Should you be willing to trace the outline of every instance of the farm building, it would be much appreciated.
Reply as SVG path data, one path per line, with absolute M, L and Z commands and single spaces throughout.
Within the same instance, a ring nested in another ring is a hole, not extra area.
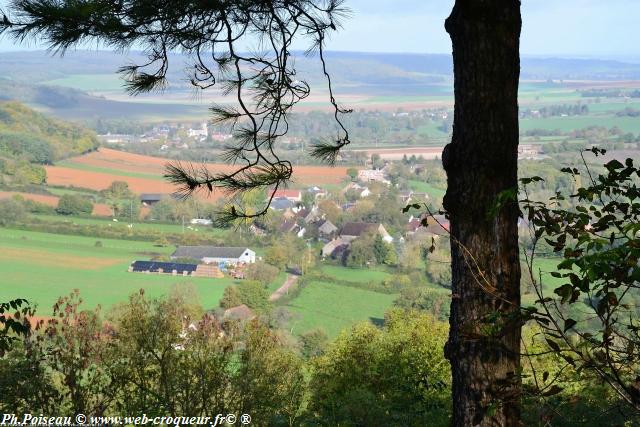
M 143 206 L 151 206 L 157 203 L 162 200 L 167 199 L 172 197 L 171 194 L 159 193 L 142 193 L 140 196 L 140 201 Z
M 373 182 L 378 182 L 386 184 L 390 184 L 390 180 L 386 179 L 385 171 L 381 170 L 370 169 L 366 170 L 359 170 L 358 173 L 357 179 L 362 182 L 366 183 Z
M 148 261 L 134 261 L 129 268 L 129 272 L 156 273 L 161 273 L 179 275 L 192 275 L 195 271 L 198 265 L 192 264 Z
M 134 261 L 130 266 L 128 272 L 145 273 L 166 274 L 186 276 L 220 278 L 224 277 L 220 269 L 214 266 L 178 263 L 149 261 Z
M 393 241 L 393 239 L 381 223 L 349 222 L 344 224 L 340 232 L 340 238 L 346 241 L 351 241 L 359 237 L 368 232 L 377 232 L 383 239 L 383 240 L 389 243 Z
M 255 252 L 245 247 L 226 247 L 204 246 L 179 246 L 171 256 L 172 259 L 181 258 L 187 258 L 198 259 L 205 263 L 230 264 L 234 265 L 251 263 L 255 263 L 256 259 Z
M 318 229 L 318 231 L 321 237 L 330 237 L 334 235 L 338 230 L 338 228 L 332 223 L 328 220 L 324 220 L 323 222 L 319 224 Z
M 324 245 L 321 251 L 321 255 L 324 259 L 324 257 L 331 257 L 335 258 L 349 248 L 351 242 L 340 238 L 331 241 Z

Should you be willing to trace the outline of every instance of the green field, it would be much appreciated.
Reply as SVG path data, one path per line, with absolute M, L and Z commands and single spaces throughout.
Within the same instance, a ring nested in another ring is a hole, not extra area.
M 359 283 L 376 282 L 380 282 L 392 276 L 393 275 L 384 271 L 369 269 L 359 269 L 328 265 L 321 268 L 322 273 L 335 279 Z
M 76 288 L 80 289 L 81 295 L 87 307 L 99 305 L 106 307 L 125 300 L 132 293 L 144 288 L 147 296 L 156 297 L 167 294 L 173 286 L 183 286 L 191 282 L 196 289 L 204 308 L 216 307 L 226 285 L 236 282 L 232 279 L 188 278 L 127 272 L 127 268 L 134 259 L 148 259 L 153 253 L 170 254 L 174 248 L 155 247 L 152 243 L 60 235 L 0 228 L 0 269 L 4 283 L 0 288 L 0 302 L 20 297 L 38 305 L 38 313 L 42 315 L 50 314 L 50 307 L 59 297 L 67 294 Z M 102 247 L 95 247 L 97 239 L 102 242 Z
M 534 129 L 539 129 L 558 130 L 566 132 L 582 129 L 593 126 L 597 126 L 609 128 L 616 126 L 625 132 L 640 133 L 640 119 L 632 117 L 619 117 L 611 115 L 599 115 L 589 114 L 591 115 L 579 116 L 556 117 L 529 119 L 520 119 L 520 131 L 523 132 Z M 621 109 L 625 108 L 621 104 Z
M 183 231 L 187 233 L 208 233 L 215 237 L 221 237 L 227 234 L 227 230 L 218 228 L 213 228 L 209 226 L 185 224 L 184 229 L 182 225 L 178 224 L 172 224 L 148 222 L 134 222 L 132 227 L 136 229 L 157 231 L 165 233 L 182 233 Z M 125 233 L 128 229 L 128 224 L 126 220 L 122 222 L 115 222 L 111 219 L 107 218 L 91 217 L 70 217 L 59 215 L 33 215 L 37 219 L 48 222 L 59 222 L 83 225 L 95 225 L 121 230 Z
M 67 77 L 43 82 L 47 85 L 62 86 L 90 92 L 107 92 L 111 91 L 118 92 L 123 92 L 124 83 L 117 73 L 110 73 L 108 74 L 72 74 Z
M 296 315 L 296 319 L 291 322 L 291 329 L 293 334 L 299 335 L 316 328 L 323 328 L 330 337 L 335 337 L 341 331 L 356 322 L 377 319 L 383 319 L 385 311 L 390 308 L 397 295 L 393 294 L 384 294 L 319 281 L 309 283 L 301 292 L 299 296 L 292 301 L 286 306 Z
M 438 199 L 443 197 L 446 191 L 446 190 L 435 187 L 428 183 L 416 180 L 408 180 L 409 186 L 413 191 L 426 193 L 433 199 Z
M 91 192 L 73 188 L 64 188 L 47 186 L 46 189 L 51 194 L 58 196 L 67 195 L 65 194 L 78 195 L 88 197 L 95 197 L 96 193 Z

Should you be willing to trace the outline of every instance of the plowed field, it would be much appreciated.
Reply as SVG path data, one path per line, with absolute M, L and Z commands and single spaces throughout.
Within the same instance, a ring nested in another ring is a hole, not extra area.
M 171 160 L 160 158 L 128 153 L 111 149 L 102 148 L 97 151 L 67 160 L 64 166 L 47 166 L 47 181 L 53 185 L 73 186 L 101 190 L 106 188 L 114 181 L 119 180 L 128 182 L 131 189 L 137 193 L 171 193 L 177 189 L 163 179 L 164 166 Z M 341 182 L 345 178 L 347 167 L 295 166 L 292 186 L 299 186 L 333 184 Z M 228 172 L 235 170 L 233 166 L 221 164 L 206 164 L 207 168 L 212 172 Z M 204 196 L 214 199 L 223 195 L 219 191 L 213 194 Z

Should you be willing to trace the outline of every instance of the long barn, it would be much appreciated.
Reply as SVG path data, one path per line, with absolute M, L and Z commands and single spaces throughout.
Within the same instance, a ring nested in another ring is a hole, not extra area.
M 230 264 L 236 265 L 243 264 L 255 263 L 256 259 L 256 253 L 250 249 L 245 247 L 226 247 L 204 246 L 179 246 L 171 256 L 172 259 L 187 258 L 195 259 L 205 263 Z

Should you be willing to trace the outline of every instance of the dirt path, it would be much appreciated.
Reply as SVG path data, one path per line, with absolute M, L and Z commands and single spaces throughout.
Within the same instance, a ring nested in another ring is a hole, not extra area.
M 297 281 L 298 276 L 290 274 L 289 274 L 286 280 L 283 285 L 279 288 L 270 296 L 269 301 L 273 302 L 279 299 L 288 292 L 289 288 Z

